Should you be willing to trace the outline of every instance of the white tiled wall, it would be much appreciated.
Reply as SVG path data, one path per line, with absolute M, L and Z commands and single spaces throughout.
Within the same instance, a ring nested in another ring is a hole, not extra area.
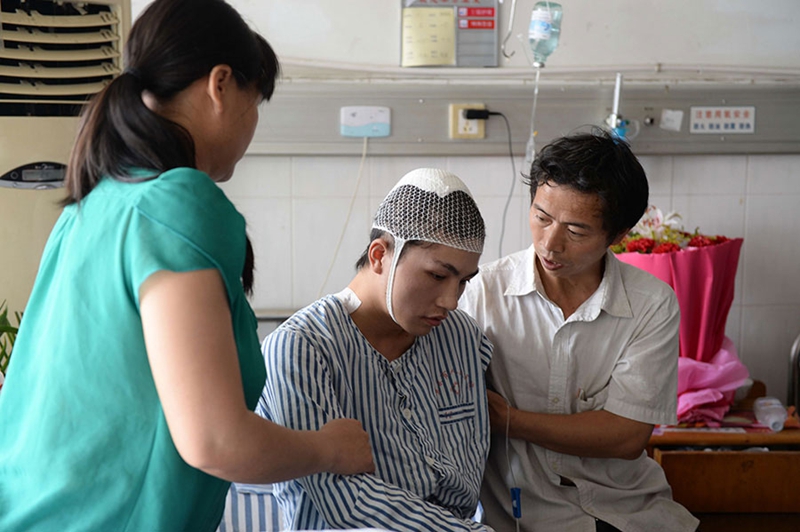
M 221 186 L 246 217 L 256 256 L 256 293 L 253 304 L 256 309 L 297 309 L 311 302 L 321 293 L 336 292 L 348 283 L 354 272 L 354 263 L 367 244 L 371 217 L 380 200 L 400 177 L 413 168 L 430 166 L 448 169 L 461 177 L 471 189 L 487 223 L 488 236 L 483 261 L 499 257 L 498 244 L 503 225 L 503 214 L 514 178 L 508 157 L 367 157 L 348 224 L 342 233 L 359 173 L 360 157 L 248 156 L 239 164 L 234 180 Z M 765 381 L 769 392 L 785 400 L 789 351 L 793 340 L 800 332 L 800 155 L 710 156 L 641 156 L 650 181 L 651 202 L 665 211 L 679 211 L 687 231 L 699 227 L 703 233 L 745 238 L 737 274 L 736 293 L 725 329 L 754 378 Z M 517 178 L 508 208 L 502 249 L 503 255 L 529 245 L 527 222 L 528 193 Z M 341 244 L 334 261 L 333 256 L 341 237 Z M 329 268 L 329 280 L 322 286 Z

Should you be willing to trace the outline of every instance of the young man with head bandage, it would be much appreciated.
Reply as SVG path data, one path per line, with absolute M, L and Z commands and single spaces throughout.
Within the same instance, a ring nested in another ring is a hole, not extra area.
M 475 514 L 489 441 L 489 422 L 484 374 L 491 356 L 491 345 L 471 318 L 455 308 L 467 282 L 476 274 L 485 236 L 484 222 L 466 186 L 452 173 L 426 168 L 411 171 L 392 189 L 379 207 L 374 220 L 370 243 L 357 264 L 357 274 L 344 291 L 323 298 L 298 312 L 264 340 L 263 348 L 268 378 L 257 412 L 276 422 L 295 429 L 314 430 L 333 418 L 350 417 L 360 420 L 370 436 L 376 468 L 375 474 L 352 475 L 319 474 L 276 485 L 275 492 L 289 529 L 313 529 L 378 527 L 396 531 L 491 530 L 470 518 Z

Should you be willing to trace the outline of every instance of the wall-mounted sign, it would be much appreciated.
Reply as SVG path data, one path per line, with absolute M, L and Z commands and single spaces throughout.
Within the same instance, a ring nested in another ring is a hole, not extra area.
M 401 54 L 401 67 L 425 66 L 492 67 L 498 66 L 498 13 L 497 0 L 401 0 L 402 11 Z
M 697 134 L 755 134 L 755 106 L 715 106 L 713 107 L 691 107 L 690 133 Z

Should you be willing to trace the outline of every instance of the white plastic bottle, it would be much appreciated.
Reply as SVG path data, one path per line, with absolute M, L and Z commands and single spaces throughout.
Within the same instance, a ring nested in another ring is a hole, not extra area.
M 543 67 L 549 55 L 553 53 L 558 45 L 562 15 L 562 5 L 545 0 L 536 3 L 532 11 L 529 29 L 529 43 L 533 56 L 534 61 L 533 66 L 537 67 Z
M 768 427 L 774 432 L 779 432 L 783 429 L 784 423 L 787 417 L 787 411 L 781 402 L 776 397 L 760 397 L 755 400 L 754 405 L 754 412 L 756 419 L 759 423 Z

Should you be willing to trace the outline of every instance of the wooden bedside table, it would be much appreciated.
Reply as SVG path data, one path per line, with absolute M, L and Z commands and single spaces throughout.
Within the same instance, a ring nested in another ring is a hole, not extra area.
M 700 532 L 727 531 L 762 531 L 779 532 L 800 530 L 800 430 L 787 429 L 779 433 L 748 432 L 743 429 L 724 428 L 718 429 L 706 428 L 690 429 L 656 428 L 650 440 L 647 453 L 661 465 L 673 492 L 673 497 L 701 520 Z M 769 450 L 746 450 L 755 447 Z
M 656 429 L 650 440 L 649 454 L 662 466 L 673 491 L 673 498 L 692 512 L 783 513 L 800 513 L 800 430 L 785 430 L 779 433 L 745 432 L 741 429 L 673 429 Z M 744 450 L 753 447 L 768 448 L 769 452 Z

